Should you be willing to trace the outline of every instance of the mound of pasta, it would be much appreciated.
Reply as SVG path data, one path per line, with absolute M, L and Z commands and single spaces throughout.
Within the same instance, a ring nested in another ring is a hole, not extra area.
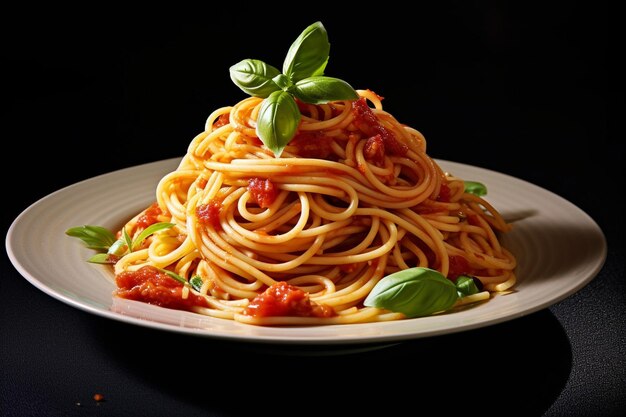
M 165 176 L 156 187 L 156 203 L 129 221 L 123 229 L 133 239 L 154 222 L 169 222 L 175 225 L 151 235 L 139 247 L 114 262 L 119 296 L 253 324 L 312 324 L 349 323 L 401 319 L 406 315 L 383 308 L 363 306 L 363 302 L 383 276 L 416 267 L 435 269 L 452 281 L 464 274 L 477 279 L 484 289 L 472 300 L 488 298 L 490 291 L 504 291 L 515 284 L 515 257 L 500 245 L 497 234 L 511 228 L 486 200 L 465 190 L 465 181 L 445 172 L 427 155 L 425 138 L 416 130 L 400 123 L 382 109 L 380 97 L 370 91 L 359 91 L 361 99 L 318 105 L 301 104 L 302 121 L 297 134 L 278 159 L 261 142 L 255 134 L 255 121 L 262 99 L 252 97 L 213 112 L 207 120 L 206 130 L 193 139 L 177 170 Z M 164 272 L 171 271 L 190 282 L 195 276 L 197 285 L 183 285 Z
M 486 186 L 445 173 L 426 152 L 426 140 L 418 130 L 399 122 L 382 108 L 381 97 L 369 90 L 355 90 L 345 81 L 323 75 L 330 46 L 324 26 L 319 21 L 307 27 L 291 46 L 281 71 L 259 60 L 246 59 L 230 68 L 231 78 L 249 97 L 232 106 L 218 109 L 209 116 L 204 131 L 192 140 L 177 169 L 161 179 L 156 190 L 156 201 L 125 224 L 117 235 L 99 226 L 86 226 L 69 229 L 66 234 L 83 239 L 90 247 L 104 251 L 89 261 L 114 264 L 118 297 L 259 325 L 334 324 L 393 320 L 435 314 L 451 310 L 457 306 L 489 299 L 492 292 L 509 290 L 515 283 L 515 257 L 500 244 L 498 234 L 512 228 L 484 198 Z

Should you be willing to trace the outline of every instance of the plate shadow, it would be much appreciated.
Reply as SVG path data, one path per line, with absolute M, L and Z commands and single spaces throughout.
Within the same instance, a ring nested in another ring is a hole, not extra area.
M 572 353 L 566 334 L 557 320 L 548 309 L 504 323 L 464 332 L 385 345 L 319 346 L 305 348 L 228 342 L 143 328 L 105 319 L 94 330 L 94 336 L 113 361 L 126 369 L 142 385 L 166 397 L 224 416 L 237 416 L 263 412 L 273 415 L 335 415 L 341 411 L 350 415 L 370 415 L 377 409 L 385 415 L 408 414 L 420 415 L 427 410 L 438 410 L 441 414 L 466 413 L 469 409 L 480 410 L 480 415 L 540 416 L 553 404 L 565 385 L 571 371 Z

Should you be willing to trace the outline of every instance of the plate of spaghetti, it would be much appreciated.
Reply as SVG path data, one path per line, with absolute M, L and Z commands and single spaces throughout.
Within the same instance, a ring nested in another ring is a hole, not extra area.
M 555 194 L 520 179 L 486 169 L 429 157 L 424 136 L 383 109 L 382 98 L 370 90 L 356 90 L 344 81 L 322 75 L 328 56 L 326 33 L 320 22 L 309 26 L 291 46 L 281 71 L 258 60 L 245 60 L 230 68 L 232 81 L 251 96 L 210 113 L 203 131 L 190 141 L 184 156 L 112 172 L 63 188 L 28 207 L 12 224 L 5 242 L 10 259 L 23 276 L 42 291 L 70 305 L 101 316 L 144 326 L 223 339 L 281 343 L 378 343 L 450 333 L 494 324 L 542 309 L 578 291 L 598 273 L 606 257 L 606 242 L 596 223 L 580 209 Z

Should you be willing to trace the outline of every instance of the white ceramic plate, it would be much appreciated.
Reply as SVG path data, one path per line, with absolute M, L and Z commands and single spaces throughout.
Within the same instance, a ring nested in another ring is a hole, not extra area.
M 576 292 L 594 278 L 604 263 L 606 255 L 606 242 L 602 231 L 586 213 L 557 195 L 520 179 L 485 169 L 447 161 L 437 161 L 446 170 L 461 178 L 485 183 L 489 191 L 487 198 L 508 220 L 514 220 L 514 230 L 503 237 L 503 244 L 516 255 L 519 265 L 517 269 L 518 282 L 513 293 L 498 296 L 467 310 L 442 315 L 381 323 L 306 327 L 259 327 L 115 298 L 111 295 L 115 287 L 112 274 L 106 267 L 85 262 L 94 252 L 88 249 L 77 239 L 66 236 L 64 232 L 69 227 L 87 224 L 99 225 L 112 229 L 119 229 L 125 221 L 153 202 L 157 183 L 163 175 L 175 169 L 180 159 L 175 158 L 124 169 L 83 181 L 62 189 L 29 206 L 13 223 L 6 237 L 7 252 L 16 269 L 33 285 L 58 300 L 85 311 L 115 320 L 158 329 L 234 341 L 298 345 L 345 345 L 386 343 L 468 330 L 507 321 L 545 308 Z

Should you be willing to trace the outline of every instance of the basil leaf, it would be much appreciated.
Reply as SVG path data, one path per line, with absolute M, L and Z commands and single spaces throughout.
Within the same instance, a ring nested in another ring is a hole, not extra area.
M 128 249 L 128 252 L 132 252 L 134 250 L 132 249 L 133 245 L 132 240 L 125 227 L 122 227 L 122 236 L 123 240 L 126 245 Z
M 281 73 L 277 75 L 277 76 L 273 78 L 273 82 L 281 89 L 285 91 L 289 91 L 287 90 L 293 85 L 287 76 Z
M 487 189 L 485 185 L 479 182 L 471 181 L 464 181 L 465 187 L 464 185 L 464 190 L 466 193 L 470 193 L 478 196 L 481 197 L 487 194 Z
M 364 301 L 364 306 L 378 307 L 405 314 L 409 318 L 428 315 L 447 310 L 452 307 L 458 298 L 457 290 L 454 284 L 439 272 L 428 268 L 416 267 L 394 273 L 385 277 L 378 282 Z
M 82 225 L 84 226 L 73 227 L 66 230 L 65 233 L 69 236 L 78 238 L 85 242 L 88 248 L 98 250 L 106 250 L 115 242 L 116 238 L 112 232 L 105 228 L 99 226 L 87 225 Z
M 107 252 L 107 254 L 113 254 L 111 255 L 121 256 L 125 254 L 127 250 L 126 251 L 127 244 L 126 246 L 126 241 L 122 238 L 114 242 L 110 247 Z
M 337 78 L 322 76 L 309 77 L 297 82 L 292 90 L 293 94 L 299 99 L 307 103 L 316 104 L 321 104 L 337 100 L 355 100 L 359 98 L 358 93 L 346 82 Z
M 264 63 L 263 61 L 251 59 L 246 59 L 230 67 L 229 71 L 232 81 L 241 89 L 248 94 L 258 97 L 266 98 L 273 92 L 280 89 L 272 79 L 281 74 L 279 70 L 272 66 Z
M 198 274 L 192 277 L 189 282 L 183 277 L 172 271 L 161 268 L 159 270 L 175 280 L 183 284 L 183 285 L 190 286 L 197 291 L 200 291 L 202 284 L 202 279 Z
M 156 232 L 161 230 L 170 228 L 174 226 L 174 223 L 161 222 L 155 223 L 144 229 L 135 239 L 132 243 L 132 247 L 133 249 L 138 246 L 148 237 Z
M 189 281 L 190 286 L 197 291 L 200 291 L 203 284 L 202 278 L 198 275 L 194 275 Z
M 456 287 L 457 291 L 459 297 L 463 297 L 475 294 L 479 292 L 479 290 L 473 278 L 469 276 L 465 275 L 461 275 L 457 277 L 456 283 Z
M 294 83 L 308 77 L 319 75 L 323 74 L 329 58 L 330 45 L 327 33 L 321 22 L 316 22 L 306 28 L 292 44 L 284 61 L 283 66 L 283 72 Z
M 267 98 L 262 103 L 257 119 L 257 125 L 256 129 L 257 135 L 265 145 L 274 153 L 276 157 L 279 157 L 285 147 L 294 136 L 299 124 L 301 116 L 299 109 L 295 100 L 288 92 L 282 91 L 275 91 Z
M 296 98 L 307 103 L 320 104 L 338 100 L 354 100 L 359 97 L 355 90 L 345 81 L 335 78 L 323 76 L 329 57 L 330 45 L 327 32 L 322 23 L 318 21 L 307 27 L 292 44 L 284 61 L 282 74 L 275 68 L 258 60 L 246 59 L 230 67 L 231 78 L 243 91 L 251 95 L 266 98 L 258 111 L 256 133 L 266 147 L 270 149 L 279 158 L 283 150 L 296 133 L 301 117 Z
M 109 254 L 105 253 L 98 253 L 87 260 L 87 262 L 101 264 L 113 264 L 114 262 L 109 258 Z
M 184 278 L 172 271 L 160 268 L 159 269 L 159 270 L 175 280 L 185 285 L 189 285 L 189 284 L 185 278 Z

